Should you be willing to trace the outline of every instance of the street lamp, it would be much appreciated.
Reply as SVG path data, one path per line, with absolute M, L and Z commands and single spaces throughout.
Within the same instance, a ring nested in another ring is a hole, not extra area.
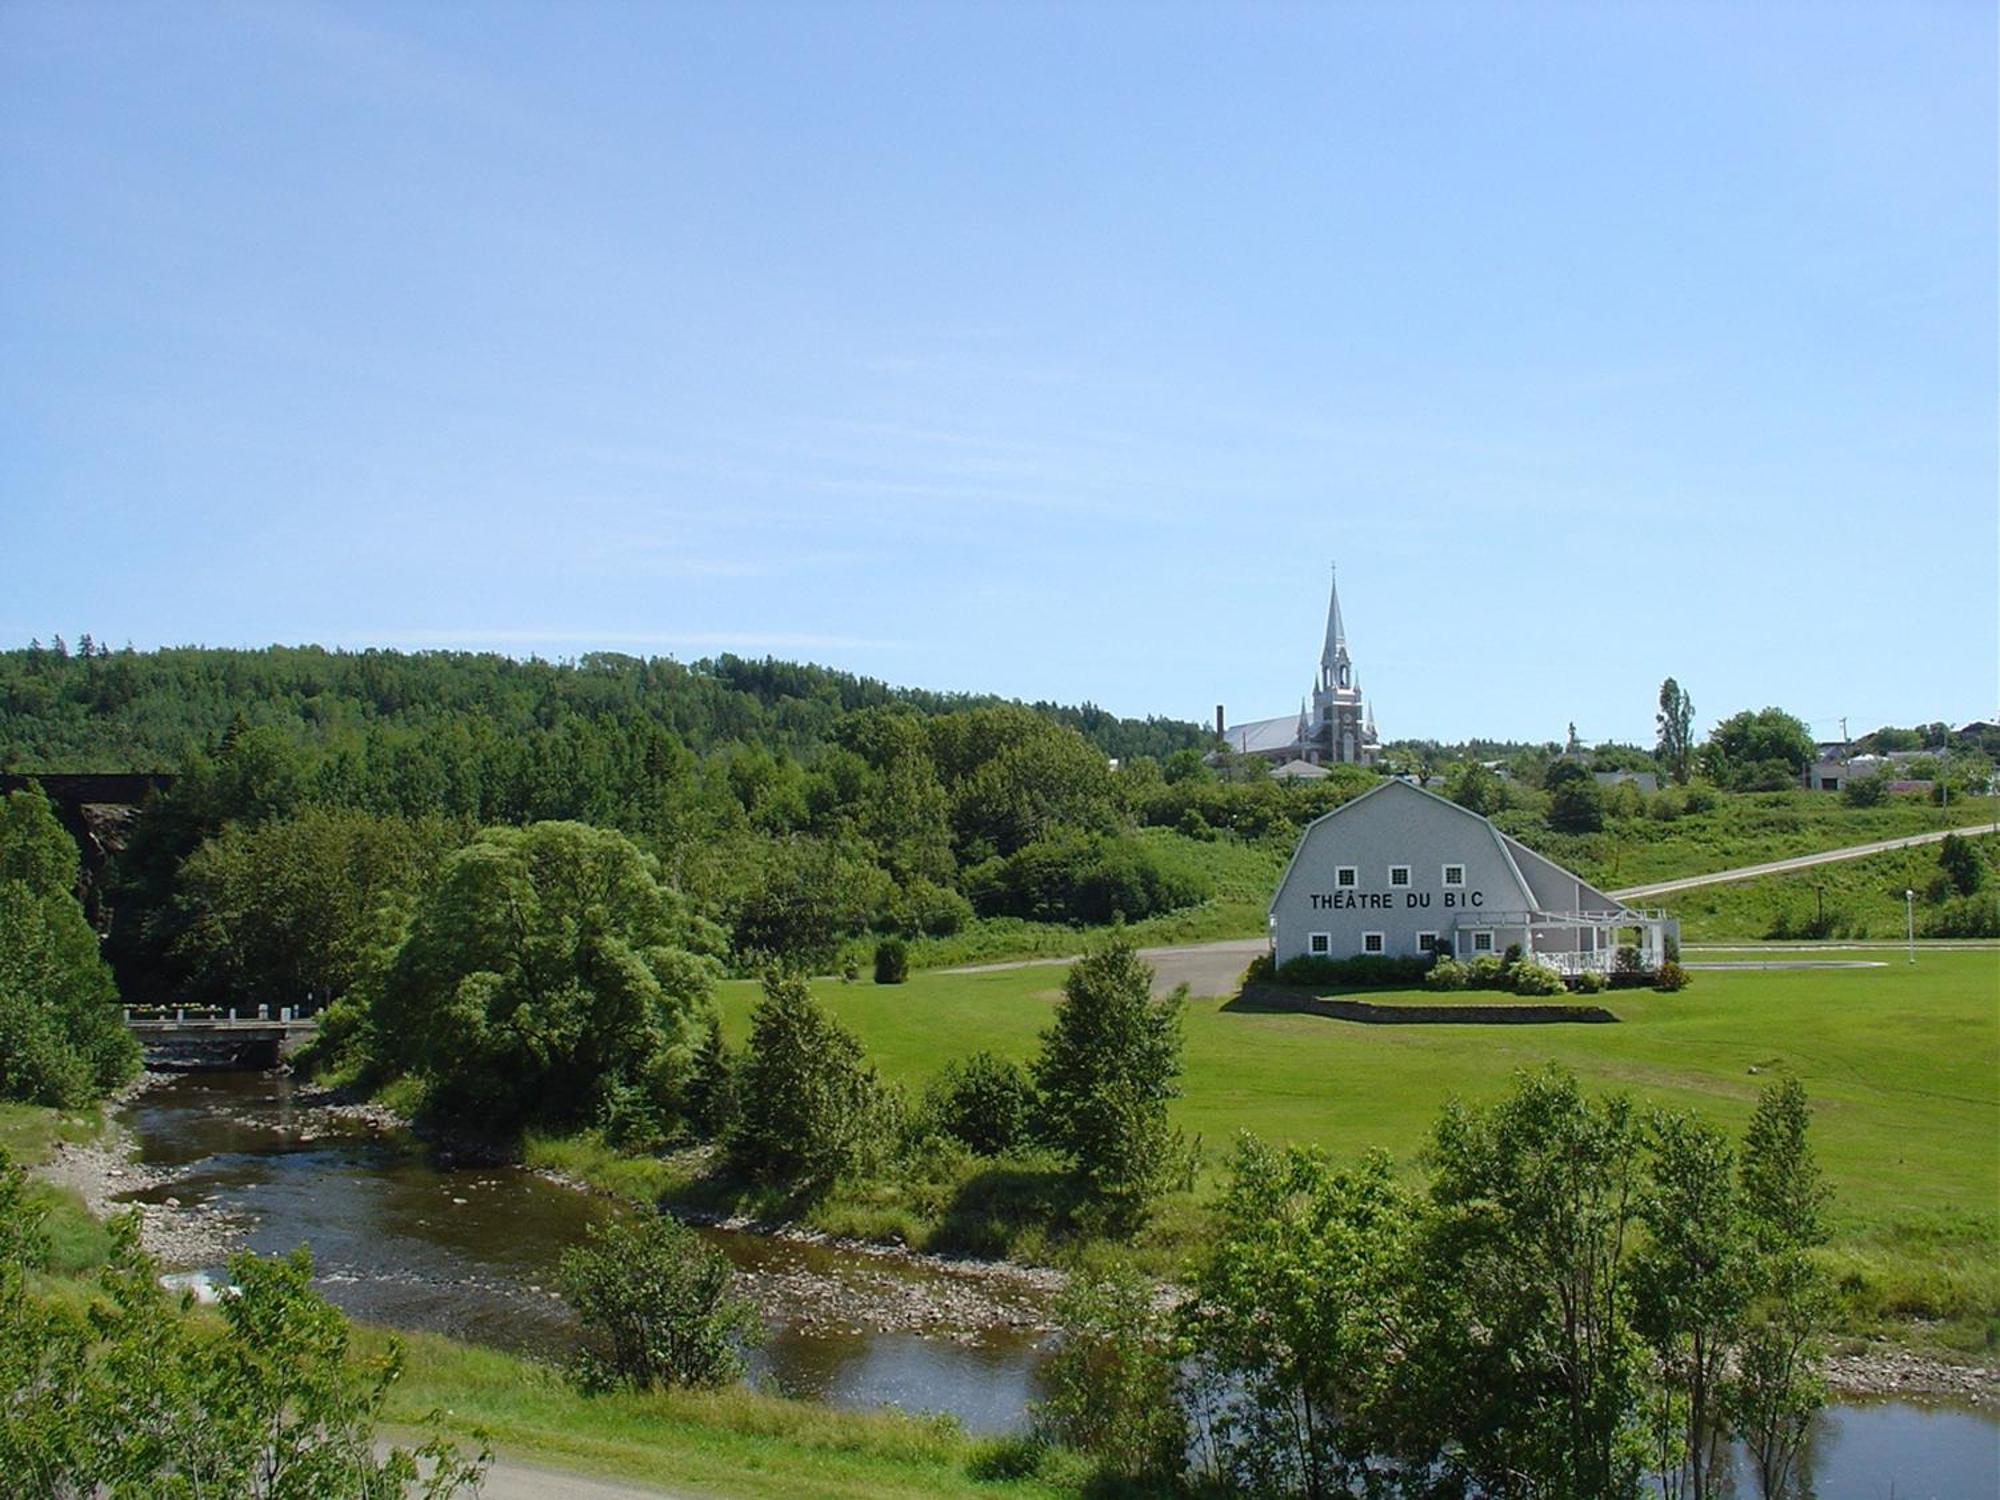
M 1908 949 L 1908 962 L 1913 965 L 1915 961 L 1914 938 L 1914 890 L 1906 887 L 1906 929 Z

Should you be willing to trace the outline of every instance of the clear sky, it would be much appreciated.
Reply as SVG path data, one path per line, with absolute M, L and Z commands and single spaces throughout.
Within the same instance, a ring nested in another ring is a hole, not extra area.
M 0 645 L 89 631 L 113 644 L 324 642 L 542 653 L 778 654 L 919 684 L 1200 718 L 1292 712 L 1317 662 L 1329 561 L 1338 561 L 1351 646 L 1384 735 L 1650 738 L 1658 682 L 1673 673 L 1695 698 L 1699 722 L 1775 702 L 1819 730 L 1992 714 L 2000 704 L 2000 532 L 1996 532 L 1996 27 L 1992 4 L 550 4 L 7 4 L 0 33 Z

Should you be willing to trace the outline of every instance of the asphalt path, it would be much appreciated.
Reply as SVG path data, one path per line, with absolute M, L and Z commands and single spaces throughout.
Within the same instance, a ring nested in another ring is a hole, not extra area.
M 1185 982 L 1193 996 L 1203 997 L 1233 994 L 1251 960 L 1269 949 L 1266 939 L 1251 938 L 1196 945 L 1143 948 L 1138 954 L 1154 968 L 1153 993 L 1163 996 Z M 942 972 L 960 974 L 995 972 L 1037 967 L 1055 967 L 1072 965 L 1080 954 L 956 967 Z
M 1661 896 L 1709 885 L 1729 883 L 1771 874 L 1783 873 L 1855 859 L 1878 853 L 1940 842 L 1951 834 L 1972 835 L 2000 831 L 2000 824 L 1991 829 L 1976 826 L 1932 832 L 1879 841 L 1707 874 L 1664 881 L 1608 892 L 1615 900 L 1632 901 Z

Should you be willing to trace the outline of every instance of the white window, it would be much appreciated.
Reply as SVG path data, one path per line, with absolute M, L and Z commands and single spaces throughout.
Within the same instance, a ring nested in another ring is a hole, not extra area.
M 1384 953 L 1386 944 L 1385 934 L 1381 932 L 1365 932 L 1363 936 L 1363 950 L 1364 954 L 1378 955 Z
M 1463 864 L 1447 864 L 1442 867 L 1442 885 L 1449 888 L 1463 887 L 1465 883 L 1465 870 Z
M 1330 934 L 1321 932 L 1309 934 L 1309 953 L 1314 956 L 1324 956 L 1330 953 Z
M 1336 866 L 1336 878 L 1335 883 L 1337 888 L 1348 889 L 1356 887 L 1358 883 L 1358 868 L 1350 865 Z
M 1390 865 L 1388 872 L 1389 885 L 1393 888 L 1408 887 L 1411 882 L 1411 868 L 1407 865 Z
M 1438 945 L 1436 932 L 1428 932 L 1417 933 L 1417 942 L 1419 953 L 1436 953 Z
M 1474 953 L 1491 953 L 1494 948 L 1494 934 L 1489 930 L 1479 930 L 1472 933 L 1472 945 Z

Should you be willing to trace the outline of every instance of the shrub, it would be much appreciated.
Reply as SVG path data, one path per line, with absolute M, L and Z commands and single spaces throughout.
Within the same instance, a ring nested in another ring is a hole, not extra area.
M 1566 988 L 1561 974 L 1554 967 L 1532 960 L 1527 960 L 1512 965 L 1512 986 L 1514 993 L 1526 996 L 1551 996 L 1565 993 Z
M 887 1103 L 873 1069 L 866 1066 L 860 1041 L 825 1013 L 800 976 L 769 974 L 764 980 L 764 996 L 753 1013 L 749 1051 L 738 1075 L 738 1115 L 728 1143 L 737 1163 L 757 1175 L 808 1188 L 823 1188 L 861 1164 L 870 1151 L 882 1145 L 882 1116 Z
M 1036 1434 L 1089 1455 L 1106 1474 L 1139 1480 L 1178 1474 L 1187 1440 L 1186 1424 L 1176 1400 L 1178 1365 L 1171 1314 L 1155 1306 L 1152 1284 L 1129 1270 L 1115 1270 L 1101 1279 L 1075 1275 L 1056 1306 L 1063 1337 L 1043 1374 L 1047 1396 L 1032 1406 Z
M 1484 954 L 1474 957 L 1467 966 L 1467 988 L 1477 990 L 1504 990 L 1509 988 L 1508 966 L 1500 958 L 1490 954 Z
M 1276 968 L 1272 955 L 1267 952 L 1258 955 L 1253 959 L 1243 975 L 1241 983 L 1244 986 L 1275 981 L 1276 976 Z
M 1888 778 L 1879 774 L 1849 779 L 1843 783 L 1841 791 L 1842 801 L 1848 806 L 1862 808 L 1880 806 L 1888 797 Z
M 1404 988 L 1422 983 L 1432 963 L 1431 958 L 1363 954 L 1341 959 L 1319 956 L 1303 955 L 1292 958 L 1278 968 L 1277 979 L 1282 984 L 1316 988 Z
M 1076 924 L 1103 924 L 1122 916 L 1130 921 L 1201 902 L 1212 894 L 1212 885 L 1198 872 L 1174 868 L 1136 838 L 1060 831 L 1026 845 L 1004 859 L 991 860 L 966 872 L 967 891 L 980 914 Z
M 738 1064 L 722 1037 L 719 1021 L 711 1016 L 702 1043 L 697 1050 L 692 1073 L 685 1092 L 683 1113 L 692 1129 L 704 1139 L 718 1139 L 726 1135 L 736 1119 L 738 1102 Z
M 1690 976 L 1687 970 L 1677 961 L 1670 959 L 1661 962 L 1653 978 L 1653 988 L 1665 992 L 1676 992 L 1685 988 L 1690 982 Z
M 1606 990 L 1608 981 L 1604 973 L 1594 969 L 1585 969 L 1576 976 L 1575 986 L 1578 992 L 1588 994 L 1597 994 Z
M 874 982 L 878 984 L 900 984 L 907 981 L 909 969 L 908 947 L 902 939 L 892 937 L 878 941 L 874 953 Z
M 944 1131 L 980 1155 L 1000 1156 L 1025 1143 L 1035 1101 L 1033 1085 L 1022 1066 L 981 1051 L 962 1061 L 949 1062 L 925 1092 L 925 1113 Z
M 574 1375 L 586 1391 L 624 1387 L 644 1391 L 674 1386 L 718 1387 L 738 1379 L 744 1368 L 739 1346 L 759 1340 L 762 1329 L 750 1304 L 730 1292 L 733 1272 L 727 1259 L 692 1230 L 661 1214 L 588 1226 L 585 1243 L 564 1253 L 556 1276 L 561 1293 L 581 1322 L 585 1338 Z
M 1943 903 L 1933 912 L 1926 915 L 1921 926 L 1921 934 L 1928 937 L 1955 938 L 2000 937 L 2000 904 L 1991 895 L 1968 895 L 1953 898 Z
M 1962 896 L 1969 896 L 1977 892 L 1985 880 L 1986 872 L 1985 864 L 1976 845 L 1956 834 L 1947 834 L 1939 846 L 1938 863 L 1943 874 L 1955 893 Z
M 1630 945 L 1620 945 L 1613 954 L 1609 983 L 1614 988 L 1633 987 L 1646 984 L 1647 976 L 1639 949 Z
M 1461 991 L 1467 988 L 1469 980 L 1469 966 L 1451 957 L 1439 957 L 1424 977 L 1425 989 L 1442 992 Z

